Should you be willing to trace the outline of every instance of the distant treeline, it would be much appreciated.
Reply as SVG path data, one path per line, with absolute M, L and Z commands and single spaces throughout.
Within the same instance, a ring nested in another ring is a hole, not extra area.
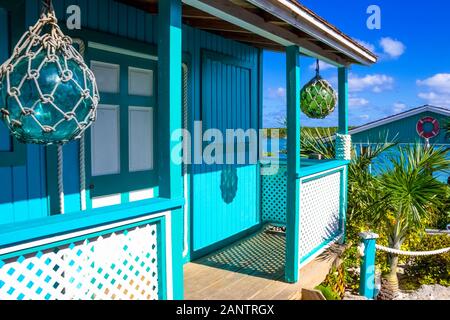
M 333 134 L 337 131 L 338 127 L 302 127 L 300 132 L 304 132 L 306 131 L 314 135 L 322 136 L 328 133 L 329 131 L 332 135 Z M 276 138 L 277 134 L 273 131 L 278 129 L 278 138 L 286 138 L 287 129 L 285 128 L 268 128 L 270 129 L 265 129 L 267 130 L 265 134 L 266 137 L 271 137 L 271 134 L 274 133 Z

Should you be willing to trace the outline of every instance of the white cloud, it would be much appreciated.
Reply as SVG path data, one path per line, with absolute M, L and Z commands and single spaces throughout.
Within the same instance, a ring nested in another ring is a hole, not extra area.
M 423 80 L 417 80 L 417 86 L 428 88 L 428 91 L 419 93 L 418 96 L 429 104 L 435 105 L 439 106 L 450 107 L 450 74 L 446 73 L 440 73 L 433 76 Z
M 333 68 L 334 66 L 323 61 L 319 61 L 319 65 L 320 71 L 324 71 Z M 316 61 L 309 66 L 310 70 L 315 70 L 316 68 Z
M 422 92 L 418 94 L 419 98 L 425 100 L 427 104 L 444 107 L 450 107 L 450 94 L 431 92 Z
M 272 99 L 281 98 L 285 98 L 286 96 L 286 88 L 282 87 L 277 87 L 279 88 L 268 88 L 267 95 L 267 97 Z
M 371 117 L 367 114 L 365 114 L 357 116 L 362 120 L 367 120 Z
M 361 45 L 373 52 L 375 52 L 376 49 L 374 44 L 358 39 L 353 39 Z
M 385 37 L 380 39 L 380 45 L 382 48 L 384 53 L 390 57 L 391 58 L 395 58 L 393 59 L 400 57 L 405 52 L 406 48 L 406 46 L 401 42 L 395 39 L 393 39 L 389 37 Z
M 369 101 L 367 99 L 356 97 L 349 97 L 349 106 L 352 107 L 358 107 L 365 106 L 369 104 Z
M 394 103 L 393 108 L 394 113 L 399 113 L 405 111 L 407 109 L 407 105 L 403 103 L 397 102 L 398 103 Z
M 353 74 L 349 74 L 349 92 L 360 92 L 366 90 L 371 90 L 372 92 L 379 93 L 387 90 L 391 90 L 395 81 L 392 77 L 382 74 L 378 74 L 366 75 L 362 77 Z
M 417 80 L 417 85 L 420 86 L 425 86 L 431 89 L 439 92 L 450 93 L 450 74 L 448 73 L 439 73 L 429 78 L 422 80 Z

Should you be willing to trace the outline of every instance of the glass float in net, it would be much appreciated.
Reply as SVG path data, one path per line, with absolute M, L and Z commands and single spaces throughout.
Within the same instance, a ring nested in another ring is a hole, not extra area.
M 72 45 L 72 40 L 63 34 L 59 28 L 53 11 L 49 11 L 43 15 L 29 31 L 24 34 L 14 50 L 12 57 L 0 67 L 0 111 L 2 119 L 8 127 L 11 133 L 20 141 L 26 143 L 34 143 L 47 145 L 54 144 L 63 144 L 79 137 L 95 120 L 99 96 L 94 74 L 87 66 L 81 56 Z

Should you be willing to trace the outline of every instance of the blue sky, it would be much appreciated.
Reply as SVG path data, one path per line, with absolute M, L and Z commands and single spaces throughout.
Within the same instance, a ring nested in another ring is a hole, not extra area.
M 363 42 L 379 56 L 379 62 L 371 67 L 352 66 L 349 78 L 350 99 L 349 116 L 351 125 L 359 125 L 422 105 L 429 104 L 446 107 L 450 107 L 450 21 L 448 17 L 450 1 L 429 0 L 418 5 L 417 3 L 397 0 L 341 0 L 337 1 L 321 0 L 304 0 L 300 2 L 358 41 Z M 278 127 L 280 119 L 284 118 L 286 109 L 285 90 L 286 85 L 285 74 L 285 54 L 266 51 L 264 55 L 264 127 Z M 378 5 L 381 10 L 381 30 L 369 30 L 365 24 L 369 16 L 366 12 L 369 5 Z M 303 115 L 301 119 L 303 126 L 337 126 L 337 114 L 335 112 L 324 120 L 312 120 Z M 302 86 L 314 76 L 313 59 L 301 57 Z M 336 87 L 337 72 L 336 68 L 324 65 L 320 73 Z

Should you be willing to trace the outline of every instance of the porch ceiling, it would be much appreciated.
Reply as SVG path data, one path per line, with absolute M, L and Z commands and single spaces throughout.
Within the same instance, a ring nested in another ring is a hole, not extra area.
M 305 55 L 316 57 L 335 65 L 363 64 L 368 65 L 376 62 L 377 58 L 374 54 L 305 7 L 301 5 L 295 0 L 183 0 L 183 6 L 182 17 L 185 24 L 234 40 L 256 47 L 276 51 L 285 51 L 285 46 L 297 44 Z M 118 0 L 153 14 L 158 14 L 158 0 Z

